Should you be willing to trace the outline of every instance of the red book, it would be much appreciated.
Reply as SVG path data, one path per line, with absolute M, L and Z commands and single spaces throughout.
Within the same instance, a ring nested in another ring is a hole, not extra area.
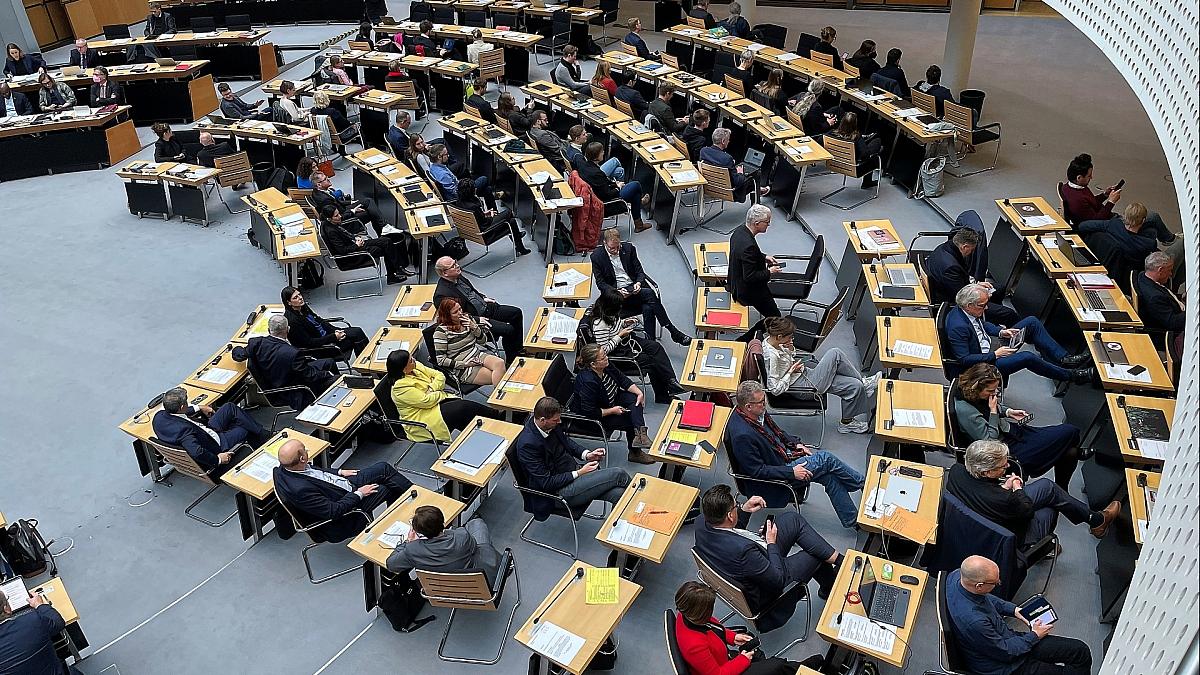
M 719 310 L 708 310 L 705 314 L 705 320 L 709 325 L 728 326 L 735 327 L 741 325 L 741 316 L 739 313 Z
M 681 418 L 679 424 L 680 428 L 702 431 L 708 431 L 712 426 L 715 407 L 715 403 L 692 400 L 683 403 Z

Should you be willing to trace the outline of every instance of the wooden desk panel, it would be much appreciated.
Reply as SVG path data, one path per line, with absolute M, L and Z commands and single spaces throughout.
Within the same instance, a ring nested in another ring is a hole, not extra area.
M 270 317 L 284 314 L 284 308 L 282 304 L 263 304 L 253 309 L 245 323 L 237 329 L 229 341 L 235 344 L 245 345 L 250 338 L 268 335 L 268 324 Z
M 861 261 L 867 262 L 873 259 L 894 256 L 905 256 L 908 250 L 898 232 L 890 220 L 884 219 L 851 221 L 843 221 L 843 227 L 850 243 L 854 248 Z M 869 235 L 863 236 L 863 233 L 874 229 L 882 230 L 888 234 L 895 243 L 885 248 L 881 248 L 872 239 L 864 243 L 864 238 L 869 239 Z
M 879 264 L 869 263 L 863 265 L 863 274 L 873 303 L 880 309 L 898 309 L 908 307 L 921 307 L 929 305 L 928 295 L 916 275 L 917 271 L 915 265 L 908 263 L 899 263 Z M 880 285 L 897 285 L 890 283 L 889 270 L 903 270 L 911 270 L 917 279 L 917 285 L 904 287 L 914 289 L 914 300 L 885 298 L 880 295 Z
M 231 342 L 224 347 L 203 363 L 201 367 L 189 376 L 184 382 L 185 384 L 214 392 L 219 395 L 225 395 L 240 385 L 248 372 L 247 361 L 240 362 L 233 360 L 232 351 L 235 345 Z M 232 371 L 236 373 L 228 382 L 221 384 L 205 381 L 201 379 L 210 368 L 220 368 Z
M 328 442 L 292 429 L 284 429 L 274 435 L 266 442 L 224 474 L 221 480 L 235 489 L 261 501 L 271 497 L 274 492 L 273 478 L 267 481 L 260 481 L 243 471 L 254 462 L 259 455 L 268 452 L 268 448 L 274 448 L 276 456 L 282 440 L 298 440 L 304 445 L 308 453 L 310 460 L 314 460 L 331 446 Z
M 910 512 L 917 523 L 924 527 L 933 527 L 928 540 L 915 542 L 921 544 L 934 544 L 937 540 L 938 513 L 940 506 L 945 470 L 941 467 L 872 454 L 867 462 L 865 474 L 866 481 L 861 493 L 857 522 L 865 529 L 872 532 L 888 532 L 881 525 L 881 518 L 875 518 L 868 514 L 868 507 L 874 505 L 870 500 L 871 492 L 882 485 L 882 490 L 878 496 L 879 506 L 883 505 L 888 483 L 899 467 L 906 467 L 920 470 L 924 475 L 919 480 L 922 484 L 921 495 L 916 512 Z M 881 474 L 878 469 L 880 461 L 888 462 L 887 469 Z
M 1099 343 L 1095 331 L 1086 331 L 1084 336 L 1105 389 L 1116 391 L 1132 391 L 1141 390 L 1165 392 L 1174 392 L 1175 388 L 1156 349 L 1148 335 L 1141 333 L 1120 333 L 1103 331 L 1099 333 Z M 1145 367 L 1150 372 L 1151 382 L 1136 382 L 1110 377 L 1107 371 L 1108 360 L 1107 351 L 1101 352 L 1101 344 L 1119 344 L 1129 364 L 1137 364 Z
M 381 567 L 386 567 L 386 561 L 394 549 L 382 546 L 377 539 L 394 523 L 400 521 L 409 522 L 419 506 L 436 506 L 441 510 L 448 524 L 454 521 L 465 508 L 466 504 L 415 484 L 408 494 L 395 500 L 391 506 L 373 520 L 363 533 L 354 537 L 347 545 L 349 549 L 369 561 Z
M 436 314 L 436 307 L 433 302 L 436 285 L 432 284 L 424 285 L 406 285 L 399 290 L 396 298 L 392 305 L 387 318 L 388 324 L 404 326 L 420 326 L 432 322 Z M 399 317 L 396 312 L 403 307 L 424 307 L 425 303 L 429 304 L 428 308 L 423 309 L 415 316 Z
M 1165 460 L 1148 457 L 1142 454 L 1137 445 L 1124 410 L 1124 406 L 1162 410 L 1165 415 L 1170 429 L 1173 423 L 1177 401 L 1173 399 L 1111 393 L 1106 393 L 1106 400 L 1116 439 L 1122 455 L 1127 462 L 1161 468 Z
M 730 308 L 726 310 L 711 309 L 715 312 L 718 311 L 736 314 L 739 320 L 736 325 L 723 325 L 709 322 L 708 317 L 709 309 L 707 302 L 710 291 L 723 292 L 718 289 L 713 289 L 709 287 L 705 287 L 697 293 L 694 314 L 694 324 L 697 330 L 707 334 L 713 334 L 729 332 L 745 333 L 749 326 L 749 309 L 745 306 L 730 298 Z
M 717 274 L 705 263 L 704 253 L 724 253 L 728 261 L 730 249 L 728 241 L 710 242 L 693 244 L 693 269 L 696 273 L 698 280 L 705 285 L 721 286 L 725 284 L 727 279 L 727 264 L 725 273 Z
M 878 339 L 878 357 L 881 365 L 886 368 L 942 368 L 942 357 L 935 319 L 923 317 L 876 316 L 876 328 Z M 928 359 L 919 359 L 915 357 L 896 353 L 895 346 L 898 341 L 904 341 L 931 346 L 933 351 Z M 889 321 L 890 327 L 884 325 Z
M 565 343 L 555 343 L 546 338 L 545 332 L 549 323 L 550 314 L 555 311 L 569 314 L 578 321 L 581 320 L 586 310 L 582 308 L 561 308 L 541 307 L 537 311 L 524 339 L 524 345 L 527 353 L 574 353 L 576 348 L 577 335 L 570 336 Z
M 941 448 L 946 446 L 945 391 L 943 385 L 899 380 L 881 379 L 876 397 L 875 434 L 889 440 L 904 443 L 912 443 Z M 892 419 L 892 409 L 893 401 L 898 409 L 927 410 L 932 412 L 935 426 L 931 429 L 926 428 L 904 427 L 893 425 L 891 429 L 886 429 L 886 422 Z M 889 381 L 894 389 L 889 397 L 887 388 Z
M 347 406 L 345 400 L 337 406 L 338 414 L 327 424 L 313 424 L 314 428 L 336 433 L 344 433 L 353 426 L 376 400 L 372 389 L 357 389 L 349 388 L 345 382 L 346 375 L 342 375 L 325 392 L 314 392 L 318 400 L 330 391 L 340 388 L 351 389 L 348 398 L 354 398 Z
M 421 329 L 409 327 L 386 326 L 377 330 L 371 338 L 368 344 L 350 365 L 358 372 L 376 376 L 383 376 L 387 373 L 386 360 L 376 360 L 375 355 L 382 343 L 395 341 L 408 343 L 408 352 L 414 353 L 424 348 L 424 339 Z
M 1087 331 L 1089 327 L 1094 330 L 1097 324 L 1094 315 L 1084 315 L 1083 310 L 1091 310 L 1081 290 L 1067 279 L 1057 279 L 1056 283 L 1062 297 L 1071 309 L 1072 313 L 1082 330 Z M 1102 318 L 1099 323 L 1104 330 L 1131 329 L 1141 329 L 1143 324 L 1128 299 L 1118 287 L 1106 289 L 1096 289 L 1098 293 L 1109 298 L 1114 306 L 1114 311 L 1126 312 L 1130 319 L 1126 321 L 1109 321 Z
M 1070 231 L 1071 227 L 1066 222 L 1055 207 L 1051 206 L 1044 197 L 1038 196 L 1034 197 L 1017 197 L 994 200 L 1003 218 L 1008 221 L 1015 231 L 1021 236 L 1035 235 L 1040 233 L 1058 231 Z M 1049 216 L 1055 220 L 1053 224 L 1041 227 L 1030 227 L 1012 204 L 1031 203 L 1044 215 Z
M 1068 255 L 1056 247 L 1047 247 L 1046 241 L 1054 242 L 1052 237 L 1032 236 L 1026 238 L 1028 247 L 1043 268 L 1047 276 L 1054 279 L 1066 278 L 1069 274 L 1086 273 L 1107 274 L 1107 270 L 1100 264 L 1077 266 Z M 1075 247 L 1087 250 L 1087 246 L 1079 236 L 1074 234 L 1070 234 L 1065 237 L 1073 243 Z
M 499 385 L 494 388 L 486 403 L 492 407 L 508 411 L 531 412 L 539 399 L 545 396 L 544 379 L 551 364 L 551 360 L 528 357 L 522 357 L 514 361 L 508 368 Z M 505 389 L 509 383 L 533 384 L 532 389 Z
M 897 637 L 891 653 L 880 652 L 841 641 L 838 636 L 837 616 L 842 611 L 866 617 L 862 604 L 845 603 L 844 611 L 842 599 L 851 588 L 852 580 L 856 587 L 861 580 L 862 569 L 855 575 L 853 562 L 856 557 L 862 557 L 865 563 L 868 558 L 876 579 L 882 580 L 884 564 L 890 564 L 887 560 L 850 549 L 845 552 L 845 560 L 841 566 L 830 594 L 830 599 L 825 603 L 816 628 L 817 633 L 829 643 L 884 661 L 894 666 L 903 668 L 916 625 L 917 617 L 929 579 L 928 573 L 923 570 L 893 562 L 893 582 L 888 582 L 911 591 L 904 628 L 888 627 L 895 631 Z M 900 585 L 899 578 L 902 574 L 917 577 L 917 586 Z
M 447 448 L 431 466 L 433 472 L 444 477 L 479 487 L 486 485 L 497 475 L 505 463 L 503 455 L 499 462 L 484 465 L 479 472 L 473 475 L 463 472 L 455 462 L 448 460 L 461 445 L 477 428 L 504 438 L 507 442 L 505 447 L 512 444 L 523 429 L 522 425 L 491 419 L 476 417 L 450 444 Z M 474 425 L 480 423 L 479 428 Z
M 693 341 L 688 350 L 681 376 L 679 380 L 684 388 L 697 392 L 712 392 L 731 393 L 735 392 L 740 381 L 741 372 L 746 356 L 746 344 L 742 342 L 717 340 L 698 340 Z M 719 347 L 725 347 L 731 349 L 736 360 L 732 375 L 723 377 L 699 374 L 700 367 L 711 350 Z
M 633 477 L 624 494 L 605 519 L 595 538 L 603 545 L 661 564 L 670 546 L 682 525 L 689 511 L 696 504 L 700 491 L 692 486 L 665 480 L 637 472 Z M 607 538 L 618 518 L 625 519 L 637 512 L 639 503 L 659 507 L 677 516 L 671 533 L 663 533 L 653 530 L 653 538 L 648 548 L 644 549 L 609 542 Z M 645 487 L 639 490 L 639 482 L 645 480 Z
M 1161 474 L 1156 472 L 1135 470 L 1126 468 L 1125 472 L 1126 476 L 1126 485 L 1129 499 L 1135 542 L 1140 546 L 1144 543 L 1142 529 L 1138 521 L 1145 521 L 1149 524 L 1153 516 L 1153 507 L 1148 508 L 1146 492 L 1150 492 L 1152 497 L 1156 496 L 1160 486 Z M 1138 484 L 1140 477 L 1144 477 L 1146 488 L 1144 489 Z
M 684 402 L 673 399 L 654 437 L 651 447 L 645 451 L 662 462 L 705 470 L 711 468 L 715 460 L 715 453 L 710 453 L 700 448 L 698 457 L 694 460 L 666 454 L 665 450 L 672 433 L 683 432 L 695 435 L 697 444 L 702 441 L 706 441 L 716 448 L 721 447 L 728 422 L 733 412 L 732 408 L 721 406 L 715 406 L 712 425 L 708 431 L 699 431 L 688 429 L 683 429 L 679 426 Z
M 582 302 L 589 300 L 591 296 L 593 287 L 593 268 L 591 262 L 580 262 L 576 263 L 553 263 L 547 264 L 542 296 L 543 300 L 549 303 Z M 553 281 L 554 276 L 568 270 L 575 270 L 587 278 L 575 287 L 575 293 L 570 295 L 552 295 Z

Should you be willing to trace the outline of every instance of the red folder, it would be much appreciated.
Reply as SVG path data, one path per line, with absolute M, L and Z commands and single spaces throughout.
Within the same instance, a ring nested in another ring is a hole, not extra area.
M 705 314 L 705 320 L 710 325 L 737 327 L 741 325 L 741 316 L 739 313 L 720 310 L 708 310 Z
M 701 431 L 708 431 L 712 426 L 715 407 L 715 403 L 692 400 L 684 401 L 679 426 L 684 428 Z

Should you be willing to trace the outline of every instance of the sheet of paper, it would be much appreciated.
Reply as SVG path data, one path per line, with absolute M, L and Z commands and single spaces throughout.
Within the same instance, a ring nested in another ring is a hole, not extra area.
M 386 161 L 391 158 L 384 154 L 376 154 L 378 155 L 373 155 L 364 160 L 365 163 L 372 166 Z
M 675 527 L 679 515 L 660 506 L 644 502 L 639 502 L 634 513 L 628 516 L 628 520 L 636 525 L 664 534 L 671 534 Z
M 421 314 L 421 309 L 419 305 L 403 305 L 395 308 L 392 313 L 392 317 L 403 318 L 408 318 L 415 317 Z
M 785 53 L 776 56 L 775 58 L 782 63 L 786 63 L 801 57 L 797 54 L 793 53 Z
M 1152 382 L 1152 378 L 1148 369 L 1144 370 L 1138 374 L 1134 375 L 1129 372 L 1135 365 L 1121 364 L 1114 364 L 1102 363 L 1108 378 L 1113 379 L 1132 382 L 1147 383 Z
M 924 114 L 923 110 L 917 107 L 912 107 L 900 110 L 899 110 L 894 113 L 894 117 L 901 118 L 915 117 Z
M 289 256 L 295 256 L 315 252 L 316 249 L 313 243 L 309 241 L 303 241 L 285 246 L 285 253 Z
M 0 590 L 2 590 L 8 601 L 10 608 L 14 612 L 27 606 L 28 604 L 29 594 L 23 580 L 18 577 L 0 585 Z
M 568 664 L 574 659 L 585 643 L 584 638 L 564 629 L 549 621 L 542 621 L 533 632 L 529 645 L 531 649 L 561 664 Z
M 883 498 L 886 491 L 882 491 L 878 488 L 873 488 L 864 501 L 864 516 L 871 519 L 878 519 L 892 514 L 896 509 L 895 505 L 889 503 Z
M 1148 535 L 1149 521 L 1142 519 L 1137 519 L 1137 526 L 1140 537 L 1143 542 L 1146 542 Z
M 1058 245 L 1055 237 L 1051 236 L 1041 236 L 1038 240 L 1042 247 L 1048 249 L 1057 249 Z
M 242 469 L 241 473 L 243 473 L 262 483 L 268 483 L 272 481 L 274 468 L 279 465 L 277 458 L 266 452 L 257 454 L 254 459 Z
M 385 362 L 392 351 L 401 350 L 409 350 L 410 346 L 408 341 L 385 340 L 380 342 L 374 353 L 373 360 L 377 362 Z
M 293 238 L 298 236 L 302 233 L 306 226 L 305 222 L 299 224 L 284 226 L 283 231 L 284 238 Z
M 573 296 L 577 287 L 578 286 L 569 284 L 562 286 L 552 286 L 545 290 L 544 297 L 564 297 Z
M 699 173 L 695 170 L 688 170 L 671 174 L 672 183 L 682 183 L 693 182 L 699 180 Z
M 529 184 L 534 185 L 542 185 L 547 179 L 551 177 L 549 173 L 545 171 L 539 171 L 529 175 Z
M 625 520 L 617 520 L 607 537 L 607 541 L 633 548 L 642 549 L 648 549 L 653 539 L 654 532 L 649 529 L 633 524 Z
M 556 208 L 572 208 L 581 207 L 583 204 L 583 199 L 580 197 L 574 197 L 572 198 L 564 198 L 554 199 L 549 201 L 550 205 Z
M 899 475 L 891 475 L 888 480 L 884 497 L 886 501 L 911 512 L 917 512 L 924 483 L 920 480 Z
M 878 652 L 891 654 L 896 637 L 891 631 L 871 621 L 864 616 L 847 612 L 842 612 L 840 626 L 836 623 L 838 614 L 834 614 L 830 626 L 836 626 L 839 640 L 846 643 L 862 647 Z
M 893 353 L 922 360 L 931 358 L 933 351 L 933 347 L 929 345 L 902 340 L 896 340 L 893 346 Z
M 573 285 L 586 281 L 589 278 L 574 268 L 568 268 L 553 274 L 552 281 L 555 283 L 565 283 Z
M 276 218 L 277 222 L 282 226 L 286 228 L 288 225 L 303 224 L 306 218 L 303 212 L 297 212 L 288 215 Z
M 1048 215 L 1040 215 L 1023 219 L 1023 224 L 1028 227 L 1044 227 L 1052 225 L 1055 223 L 1054 218 Z
M 545 333 L 545 338 L 549 339 L 558 338 L 565 338 L 570 340 L 576 337 L 579 321 L 571 317 L 569 317 L 557 312 L 552 312 L 549 316 L 549 320 L 546 326 Z
M 1165 460 L 1169 442 L 1165 441 L 1141 438 L 1135 439 L 1139 451 L 1142 456 L 1150 459 Z
M 442 209 L 439 207 L 431 207 L 427 208 L 417 209 L 414 214 L 415 218 L 420 221 L 423 222 L 432 217 L 442 215 Z
M 698 435 L 696 432 L 679 429 L 674 429 L 669 434 L 669 439 L 688 444 L 695 444 L 698 440 Z
M 307 422 L 320 425 L 325 424 L 332 420 L 338 412 L 336 408 L 314 403 L 294 418 L 300 421 Z
M 860 98 L 865 101 L 871 102 L 884 100 L 889 99 L 891 95 L 887 93 L 877 93 L 879 94 L 863 95 Z
M 738 372 L 738 359 L 734 357 L 730 359 L 730 369 L 714 369 L 702 365 L 697 372 L 701 375 L 720 377 L 728 377 Z
M 708 267 L 708 273 L 713 275 L 720 276 L 724 276 L 728 274 L 728 265 L 713 265 Z
M 926 410 L 894 409 L 892 412 L 892 416 L 895 426 L 899 427 L 922 428 L 935 428 L 935 423 L 932 411 Z
M 402 520 L 398 520 L 393 523 L 379 536 L 378 541 L 381 546 L 394 549 L 398 543 L 405 540 L 408 535 L 410 528 L 409 524 Z
M 1088 308 L 1078 307 L 1076 310 L 1081 321 L 1091 323 L 1102 323 L 1104 320 L 1103 314 L 1099 310 L 1095 310 Z
M 1077 283 L 1086 288 L 1111 288 L 1115 286 L 1114 282 L 1107 274 L 1099 273 L 1080 273 L 1072 275 Z
M 879 522 L 881 529 L 897 534 L 905 538 L 918 543 L 927 543 L 936 524 L 918 519 L 915 513 L 901 508 L 896 508 L 893 512 Z
M 527 383 L 508 381 L 501 386 L 503 390 L 515 393 L 523 391 L 529 391 L 534 389 L 534 385 Z
M 235 371 L 223 368 L 213 366 L 208 368 L 198 379 L 201 381 L 218 385 L 225 385 L 237 375 Z
M 619 580 L 617 568 L 588 568 L 585 573 L 585 603 L 589 605 L 600 605 L 617 604 L 619 600 Z

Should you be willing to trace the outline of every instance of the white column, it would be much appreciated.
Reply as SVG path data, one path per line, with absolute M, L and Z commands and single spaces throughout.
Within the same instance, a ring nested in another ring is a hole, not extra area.
M 946 38 L 944 56 L 941 64 L 942 72 L 942 84 L 956 94 L 968 85 L 982 0 L 952 0 Z
M 752 28 L 759 22 L 757 14 L 758 14 L 755 0 L 738 0 L 742 8 L 742 15 L 748 22 Z

